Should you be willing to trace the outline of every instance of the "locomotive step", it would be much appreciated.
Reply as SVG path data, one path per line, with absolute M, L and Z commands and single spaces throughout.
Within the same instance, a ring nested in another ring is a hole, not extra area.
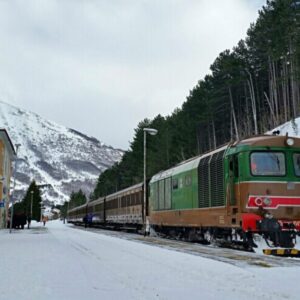
M 263 249 L 263 253 L 266 255 L 280 256 L 283 257 L 291 257 L 300 258 L 300 250 L 296 249 Z

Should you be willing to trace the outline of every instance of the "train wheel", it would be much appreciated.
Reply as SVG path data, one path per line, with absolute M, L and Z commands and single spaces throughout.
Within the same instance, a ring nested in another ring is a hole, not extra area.
M 195 229 L 191 229 L 191 231 L 190 229 L 187 235 L 187 241 L 190 242 L 195 242 L 199 239 L 197 239 L 197 235 Z

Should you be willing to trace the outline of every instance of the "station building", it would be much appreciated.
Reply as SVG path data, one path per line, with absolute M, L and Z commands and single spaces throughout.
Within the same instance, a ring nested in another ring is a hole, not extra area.
M 7 219 L 8 215 L 9 201 L 10 181 L 12 173 L 12 162 L 15 155 L 16 155 L 14 147 L 6 130 L 0 128 L 0 228 L 6 228 Z

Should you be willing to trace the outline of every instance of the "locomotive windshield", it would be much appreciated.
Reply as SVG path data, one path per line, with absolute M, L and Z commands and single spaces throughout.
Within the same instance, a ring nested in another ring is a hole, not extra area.
M 296 176 L 300 176 L 300 153 L 294 153 L 293 158 L 295 172 Z
M 265 151 L 263 152 L 255 152 L 251 153 L 250 159 L 251 163 L 251 171 L 252 175 L 257 176 L 284 176 L 286 171 L 285 162 L 285 157 L 284 153 L 280 152 L 269 152 Z

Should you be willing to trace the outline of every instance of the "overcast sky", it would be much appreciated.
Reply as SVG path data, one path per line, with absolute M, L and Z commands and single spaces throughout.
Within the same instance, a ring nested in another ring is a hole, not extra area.
M 146 118 L 152 118 L 158 114 L 167 115 L 171 114 L 175 108 L 181 106 L 189 92 L 209 71 L 209 67 L 220 52 L 236 45 L 238 41 L 246 36 L 246 32 L 251 22 L 255 22 L 260 8 L 265 4 L 264 0 L 133 0 L 48 0 L 24 1 L 0 0 L 0 99 L 4 101 L 39 114 L 48 119 L 95 137 L 107 144 L 124 149 L 128 148 L 138 122 Z

